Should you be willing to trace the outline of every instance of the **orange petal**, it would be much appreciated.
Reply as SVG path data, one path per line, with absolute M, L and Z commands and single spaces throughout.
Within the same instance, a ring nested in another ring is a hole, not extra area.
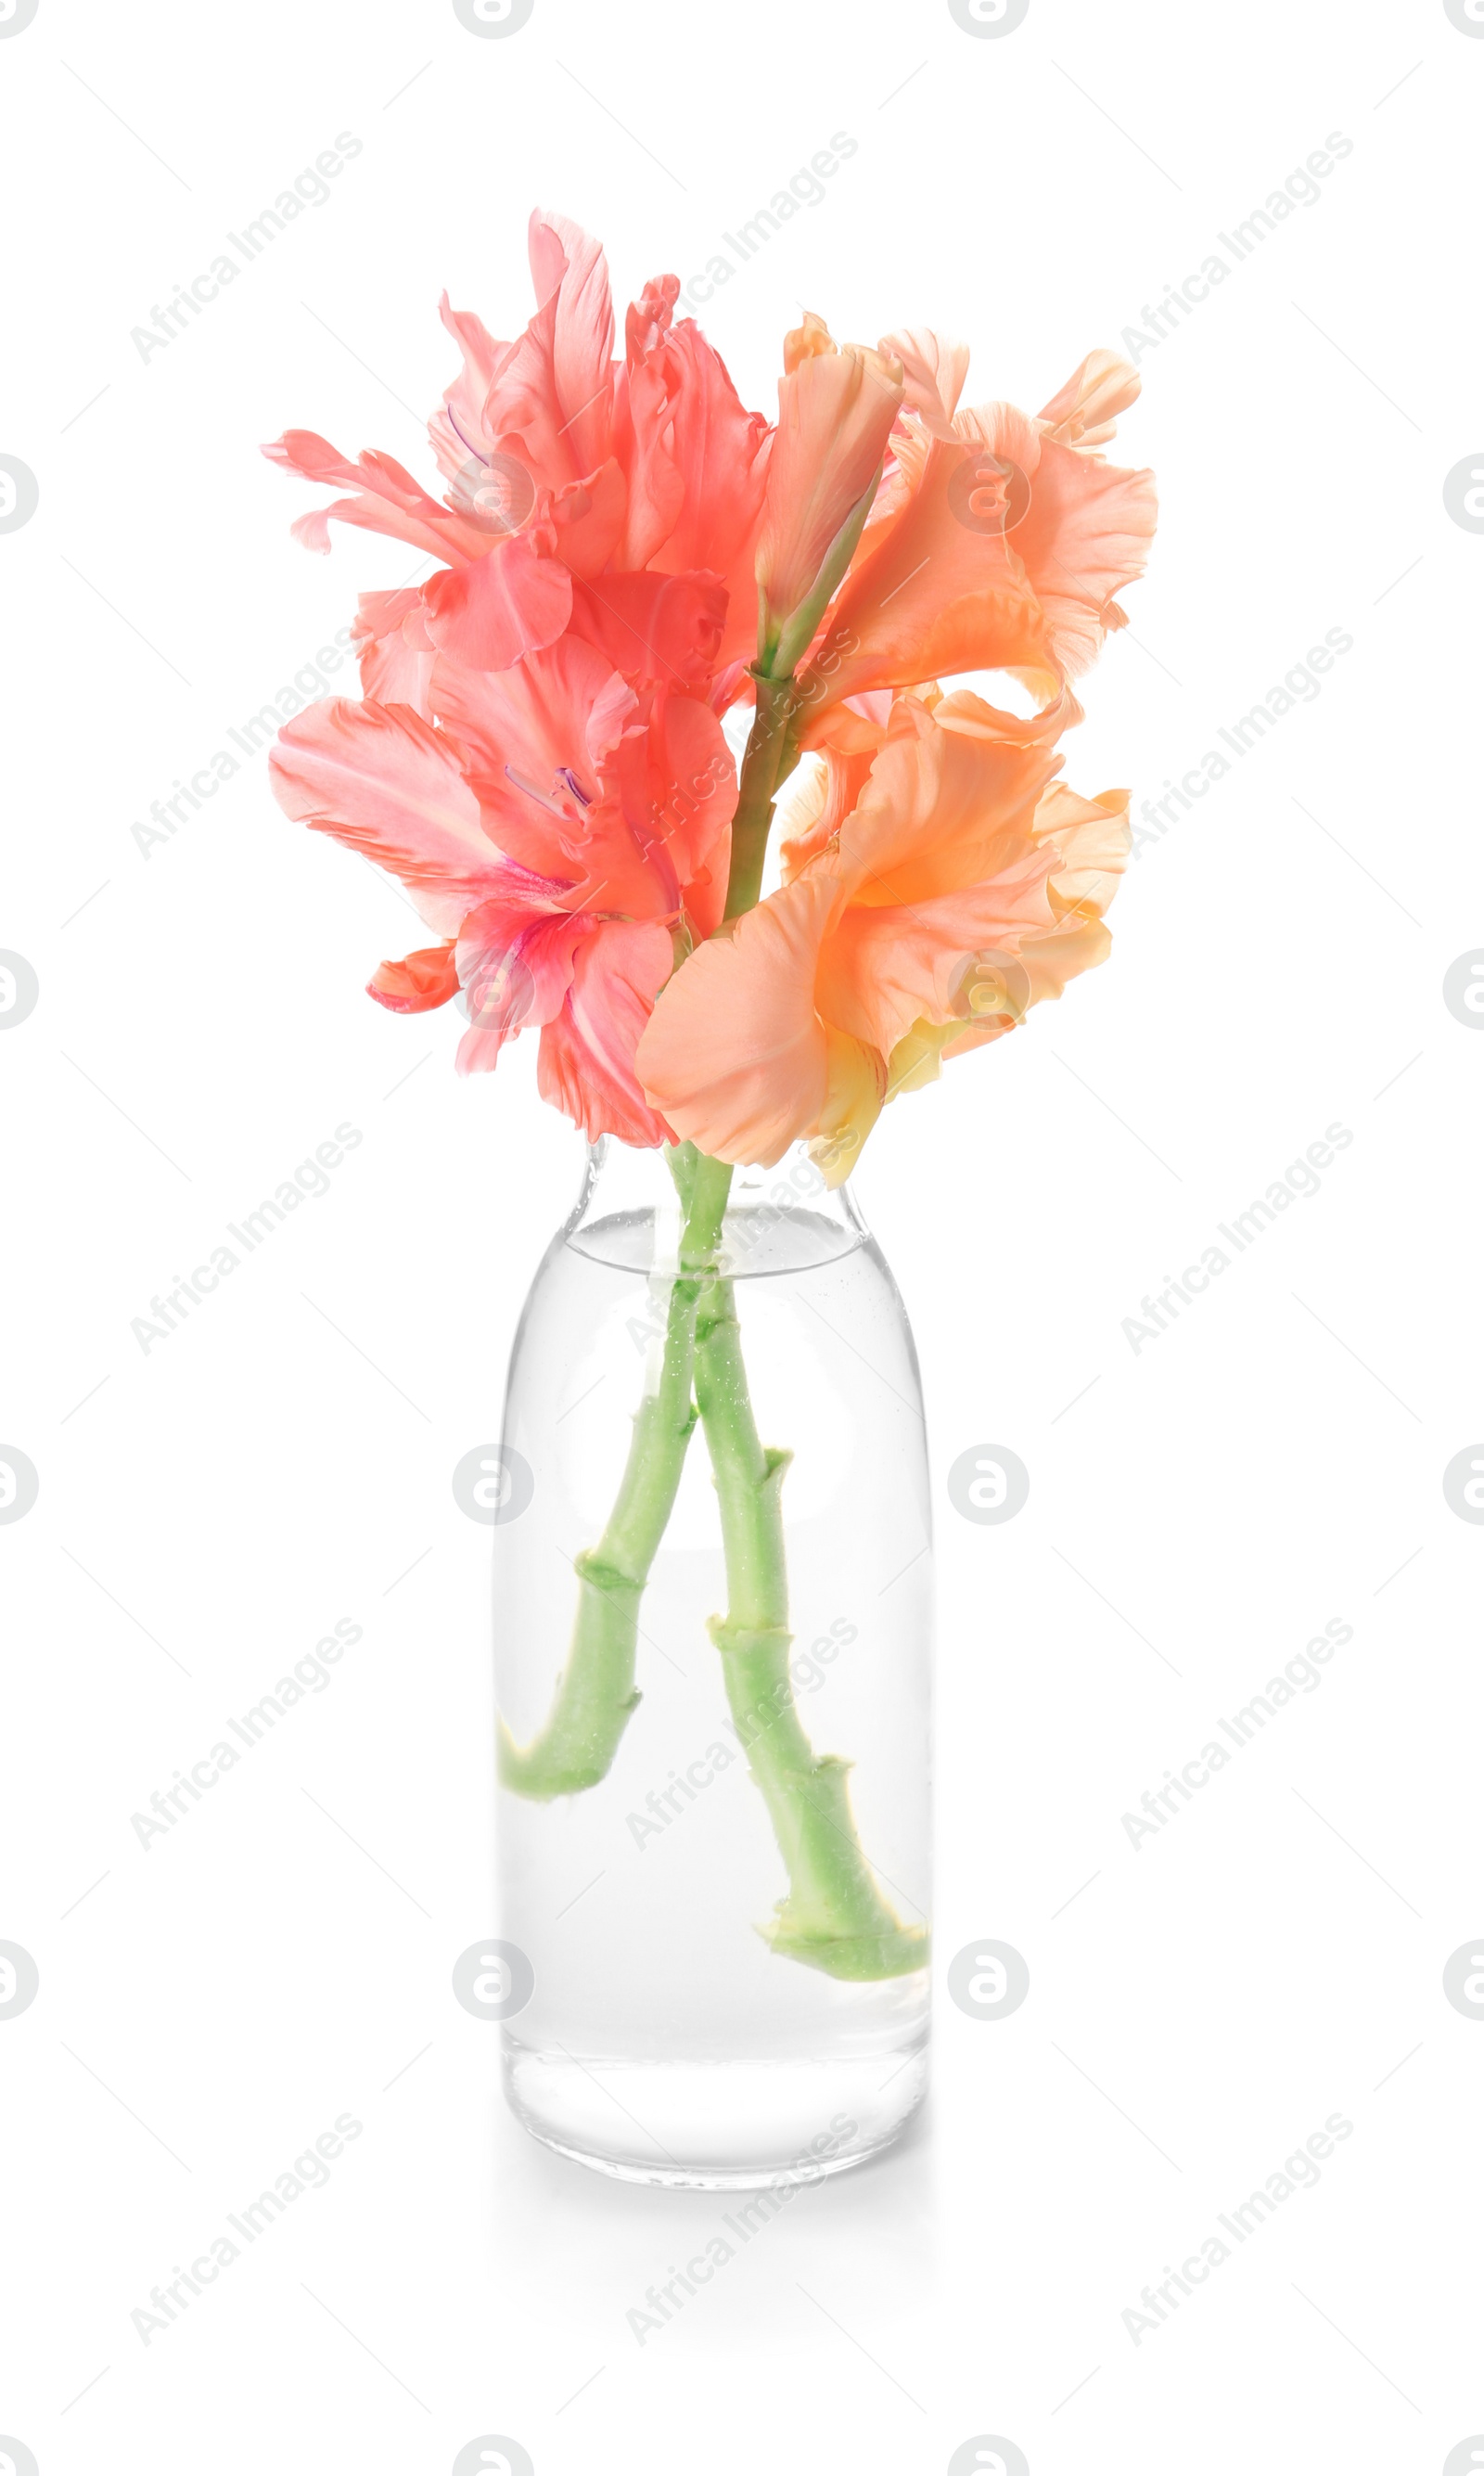
M 1038 420 L 1051 437 L 1068 446 L 1092 449 L 1114 436 L 1117 416 L 1139 397 L 1142 382 L 1133 366 L 1112 352 L 1102 348 L 1089 355 L 1062 388 L 1042 408 Z
M 1062 761 L 1059 753 L 1035 743 L 944 729 L 922 703 L 902 696 L 894 706 L 886 743 L 876 757 L 853 810 L 839 829 L 836 857 L 830 863 L 846 884 L 853 904 L 911 904 L 994 878 L 1028 852 L 1030 805 Z
M 852 572 L 836 603 L 832 623 L 814 658 L 814 671 L 827 677 L 835 700 L 880 686 L 901 687 L 967 670 L 1050 665 L 1047 632 L 1038 601 L 1007 533 L 976 530 L 956 514 L 949 493 L 971 452 L 970 444 L 934 439 L 918 488 L 868 559 Z
M 811 593 L 832 544 L 880 467 L 903 391 L 901 364 L 860 346 L 835 351 L 824 330 L 779 383 L 779 419 L 769 464 L 763 520 L 756 557 L 756 582 L 768 610 L 779 626 Z
M 453 939 L 443 944 L 416 951 L 398 961 L 383 961 L 373 974 L 367 993 L 391 1011 L 401 1013 L 422 1012 L 442 1005 L 456 995 L 459 984 Z
M 680 1135 L 719 1159 L 773 1165 L 794 1140 L 815 1129 L 827 1098 L 829 1056 L 826 1031 L 814 1008 L 814 980 L 821 941 L 836 904 L 837 889 L 828 877 L 816 874 L 779 891 L 739 920 L 730 935 L 719 936 L 694 951 L 661 993 L 638 1049 L 637 1070 L 646 1096 Z

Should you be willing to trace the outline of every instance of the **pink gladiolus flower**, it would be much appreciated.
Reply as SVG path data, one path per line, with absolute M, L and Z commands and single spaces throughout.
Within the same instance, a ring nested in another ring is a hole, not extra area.
M 668 275 L 651 284 L 627 317 L 625 360 L 612 359 L 613 320 L 606 263 L 598 244 L 566 218 L 535 213 L 530 225 L 531 264 L 540 306 L 521 337 L 498 343 L 474 315 L 440 305 L 444 322 L 460 346 L 463 366 L 429 425 L 433 451 L 449 487 L 446 507 L 433 502 L 395 459 L 374 453 L 352 464 L 315 433 L 292 430 L 263 452 L 310 480 L 346 485 L 354 492 L 299 520 L 292 530 L 310 549 L 327 551 L 331 517 L 405 539 L 459 569 L 496 554 L 507 530 L 530 546 L 532 558 L 500 587 L 535 593 L 534 554 L 597 585 L 602 576 L 654 567 L 666 574 L 708 573 L 727 595 L 726 643 L 716 667 L 751 656 L 755 622 L 754 554 L 762 507 L 769 432 L 763 416 L 744 410 L 720 359 L 689 320 L 671 324 L 679 279 Z M 527 636 L 544 643 L 556 587 L 547 583 L 540 618 L 526 620 Z
M 462 990 L 471 1024 L 458 1048 L 460 1071 L 487 1070 L 521 1028 L 540 1028 L 540 1087 L 587 1130 L 654 1145 L 668 1131 L 643 1099 L 633 1074 L 634 1046 L 676 956 L 718 925 L 725 898 L 735 770 L 715 714 L 737 691 L 756 633 L 754 562 L 770 439 L 764 419 L 742 409 L 721 361 L 689 320 L 673 326 L 678 279 L 658 278 L 628 313 L 625 359 L 616 361 L 606 270 L 598 245 L 566 219 L 535 214 L 530 232 L 538 311 L 513 344 L 495 341 L 475 316 L 441 307 L 463 364 L 429 428 L 449 495 L 440 507 L 395 459 L 374 453 L 352 464 L 313 433 L 291 431 L 267 452 L 277 462 L 350 492 L 293 527 L 309 548 L 328 550 L 330 517 L 401 538 L 443 562 L 423 585 L 364 595 L 356 626 L 365 704 L 329 700 L 285 728 L 272 765 L 273 787 L 288 813 L 352 845 L 401 878 L 441 943 L 378 967 L 369 992 L 395 1012 L 425 1011 Z
M 498 674 L 433 662 L 430 701 L 456 736 L 403 705 L 328 699 L 285 726 L 271 759 L 272 787 L 287 814 L 366 854 L 399 878 L 440 944 L 379 968 L 370 992 L 397 1012 L 442 1004 L 462 985 L 470 1018 L 457 1058 L 461 1073 L 492 1068 L 506 1041 L 527 1026 L 540 1027 L 539 1088 L 585 1127 L 647 1146 L 665 1140 L 667 1128 L 640 1093 L 631 1060 L 655 997 L 673 968 L 675 942 L 707 937 L 721 918 L 736 773 L 711 708 L 683 691 L 659 690 L 642 701 L 594 647 L 573 635 Z

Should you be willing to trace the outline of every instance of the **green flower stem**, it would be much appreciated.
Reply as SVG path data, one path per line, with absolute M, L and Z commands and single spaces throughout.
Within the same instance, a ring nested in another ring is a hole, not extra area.
M 730 922 L 754 906 L 758 900 L 775 797 L 799 758 L 793 728 L 797 715 L 798 693 L 792 678 L 773 679 L 753 670 L 757 703 L 740 775 L 738 798 L 731 828 L 731 855 L 725 917 Z
M 761 1446 L 750 1399 L 732 1281 L 720 1277 L 708 1285 L 701 1302 L 695 1336 L 695 1388 L 719 1496 L 730 1597 L 729 1615 L 708 1624 L 721 1657 L 728 1699 L 753 1778 L 762 1795 L 789 1874 L 790 1890 L 764 1934 L 775 1951 L 849 1981 L 880 1979 L 909 1973 L 928 1963 L 927 1928 L 903 1925 L 883 1897 L 859 1844 L 850 1803 L 847 1762 L 834 1755 L 816 1757 L 797 1713 L 789 1674 L 788 1597 L 780 1495 L 790 1454 Z
M 639 1607 L 655 1553 L 671 1517 L 696 1416 L 692 1392 L 698 1303 L 712 1275 L 732 1174 L 731 1167 L 682 1146 L 670 1159 L 683 1211 L 678 1273 L 672 1284 L 658 1384 L 636 1411 L 627 1465 L 612 1511 L 598 1544 L 575 1559 L 580 1597 L 571 1646 L 545 1726 L 528 1746 L 517 1747 L 502 1720 L 499 1731 L 499 1771 L 505 1785 L 532 1799 L 546 1800 L 592 1786 L 606 1776 L 640 1695 L 634 1685 Z

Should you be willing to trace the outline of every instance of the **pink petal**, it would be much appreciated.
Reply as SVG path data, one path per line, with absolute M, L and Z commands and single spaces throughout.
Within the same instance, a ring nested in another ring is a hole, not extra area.
M 572 609 L 572 575 L 559 559 L 541 557 L 527 535 L 520 532 L 497 541 L 483 557 L 432 578 L 422 589 L 429 633 L 435 647 L 475 671 L 505 671 L 525 655 L 545 648 L 563 632 Z
M 364 453 L 354 465 L 318 433 L 291 429 L 261 451 L 268 459 L 315 482 L 352 486 L 360 493 L 298 519 L 291 532 L 317 552 L 329 549 L 328 524 L 331 517 L 409 542 L 442 559 L 459 560 L 480 555 L 487 548 L 488 534 L 433 501 L 400 463 L 380 452 Z
M 573 859 L 592 839 L 587 817 L 602 797 L 603 776 L 623 732 L 636 721 L 639 708 L 632 690 L 593 647 L 569 634 L 503 672 L 472 672 L 439 656 L 431 691 L 433 707 L 468 753 L 471 773 L 502 848 L 541 876 L 581 876 L 583 863 Z
M 472 457 L 487 458 L 492 445 L 482 429 L 482 409 L 498 366 L 512 347 L 492 337 L 475 314 L 453 310 L 446 291 L 438 302 L 441 323 L 459 344 L 463 361 L 459 375 L 446 390 L 443 405 L 430 422 L 430 433 L 442 473 L 451 481 L 466 467 Z
M 609 573 L 577 585 L 572 596 L 572 629 L 604 654 L 612 666 L 634 683 L 702 685 L 710 679 L 722 639 L 727 608 L 727 589 L 715 576 Z
M 545 1026 L 559 1012 L 573 978 L 573 956 L 593 924 L 581 914 L 532 910 L 528 902 L 497 900 L 482 905 L 465 922 L 457 945 L 458 975 L 466 992 L 469 1028 L 461 1039 L 456 1062 L 459 1074 L 493 1070 L 503 1046 L 528 1026 Z
M 501 452 L 518 452 L 539 481 L 554 489 L 596 471 L 608 456 L 613 383 L 613 325 L 606 263 L 599 244 L 568 218 L 535 212 L 530 226 L 530 259 L 539 308 L 521 337 L 507 348 L 493 376 L 482 414 L 484 436 Z
M 680 288 L 678 277 L 668 276 L 649 284 L 639 303 L 631 306 L 626 324 L 627 363 L 615 382 L 614 444 L 626 474 L 628 499 L 625 532 L 613 563 L 621 569 L 641 570 L 672 533 L 683 507 L 684 484 L 674 452 L 674 413 L 680 365 L 669 338 L 671 312 Z
M 559 1015 L 543 1030 L 538 1064 L 538 1086 L 542 1096 L 563 1109 L 592 1141 L 606 1133 L 637 1146 L 653 1147 L 666 1140 L 669 1129 L 646 1102 L 635 1074 L 634 1053 L 659 988 L 672 965 L 669 932 L 655 925 L 613 922 L 600 926 L 576 948 L 574 978 Z
M 270 783 L 285 814 L 356 849 L 397 876 L 412 890 L 425 920 L 443 934 L 453 934 L 467 912 L 498 886 L 502 855 L 482 828 L 479 802 L 466 780 L 455 746 L 407 707 L 334 699 L 318 703 L 284 726 L 270 758 Z
M 351 635 L 359 648 L 359 668 L 363 695 L 383 705 L 406 705 L 431 722 L 433 716 L 428 699 L 433 657 L 432 651 L 409 640 L 404 624 L 423 609 L 422 593 L 415 587 L 361 594 Z

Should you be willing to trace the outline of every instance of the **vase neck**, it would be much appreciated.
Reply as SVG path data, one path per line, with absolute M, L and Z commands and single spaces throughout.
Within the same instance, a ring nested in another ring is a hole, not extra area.
M 719 1269 L 733 1275 L 829 1260 L 861 1245 L 869 1234 L 846 1184 L 831 1189 L 804 1144 L 797 1144 L 770 1168 L 741 1165 L 732 1172 L 724 1224 Z M 563 1234 L 582 1250 L 663 1272 L 678 1262 L 682 1218 L 680 1200 L 667 1148 L 636 1149 L 606 1136 L 588 1148 L 581 1190 Z

